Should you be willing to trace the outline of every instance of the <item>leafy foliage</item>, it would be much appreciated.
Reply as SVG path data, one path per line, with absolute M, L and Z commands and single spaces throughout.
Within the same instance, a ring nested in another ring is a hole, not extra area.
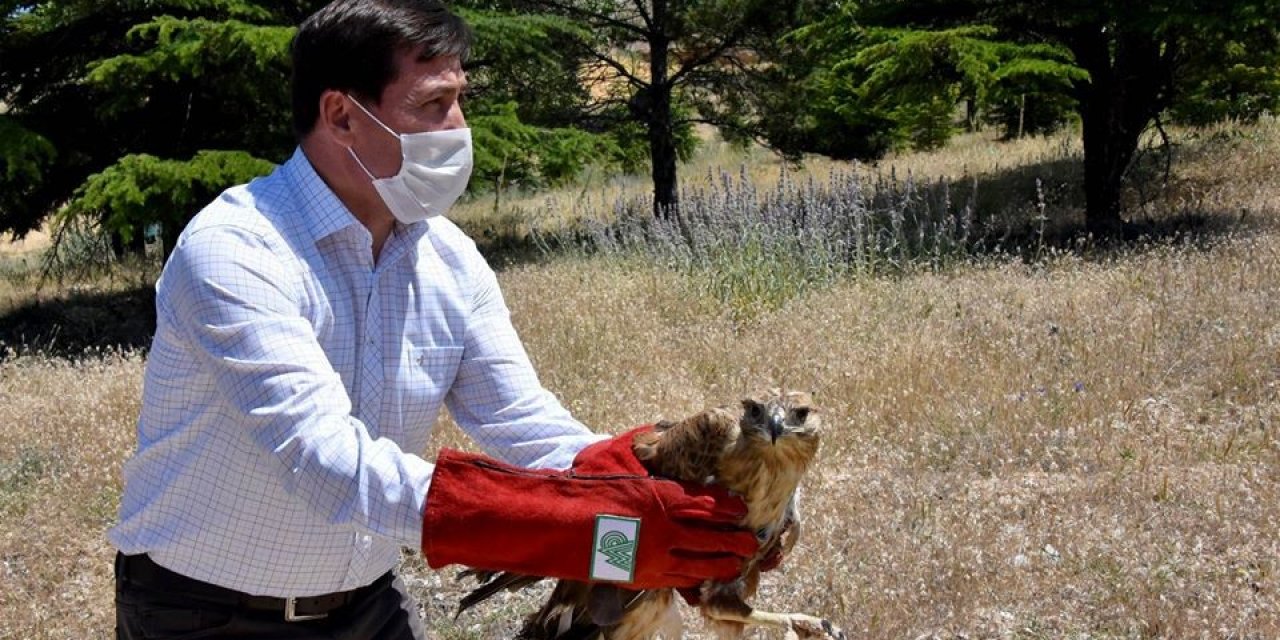
M 28 184 L 40 181 L 44 168 L 56 158 L 56 150 L 46 138 L 21 126 L 11 118 L 0 115 L 0 162 L 4 168 L 3 179 L 13 185 Z
M 1192 125 L 1207 125 L 1228 120 L 1253 122 L 1266 113 L 1280 113 L 1280 44 L 1276 30 L 1272 28 L 1237 32 L 1228 39 L 1206 42 L 1189 54 L 1190 58 L 1178 83 L 1179 98 L 1171 108 L 1173 120 Z
M 595 0 L 519 0 L 518 5 L 529 11 L 562 17 L 583 25 L 590 37 L 577 42 L 584 63 L 577 72 L 594 90 L 583 112 L 599 126 L 612 128 L 631 120 L 644 126 L 654 187 L 653 213 L 662 217 L 678 203 L 677 161 L 694 138 L 688 133 L 695 121 L 721 125 L 740 138 L 755 136 L 765 118 L 758 109 L 748 116 L 743 113 L 755 104 L 748 95 L 762 69 L 756 62 L 775 47 L 778 36 L 797 23 L 803 1 L 771 2 L 756 0 L 626 0 L 622 2 L 599 2 Z
M 1026 45 L 1015 48 L 1020 51 L 1038 52 L 1041 57 L 1012 57 L 997 68 L 993 75 L 995 81 L 985 116 L 986 120 L 1001 127 L 1006 138 L 1014 138 L 1026 135 L 1045 135 L 1055 132 L 1073 120 L 1077 106 L 1073 91 L 1074 83 L 1087 81 L 1088 74 L 1071 63 L 1071 54 L 1062 48 L 1045 45 Z M 1009 49 L 1008 45 L 998 45 L 1002 49 Z
M 475 136 L 475 163 L 473 189 L 484 189 L 488 185 L 496 189 L 514 186 L 562 185 L 576 177 L 588 166 L 594 164 L 611 170 L 624 164 L 625 156 L 622 148 L 613 136 L 592 134 L 575 128 L 548 128 L 529 125 L 520 120 L 515 102 L 508 103 L 489 107 L 488 112 L 468 117 Z
M 1038 131 L 1060 125 L 1070 104 L 1080 118 L 1084 141 L 1088 228 L 1107 236 L 1123 230 L 1120 192 L 1142 135 L 1153 121 L 1171 108 L 1189 121 L 1207 122 L 1220 117 L 1253 117 L 1274 106 L 1280 3 L 1275 0 L 1239 0 L 1215 3 L 1175 0 L 1135 3 L 1122 0 L 867 0 L 829 17 L 822 24 L 792 35 L 801 43 L 825 54 L 817 60 L 830 71 L 836 103 L 856 102 L 894 122 L 896 137 L 926 147 L 946 138 L 946 110 L 961 101 L 979 109 L 990 106 L 991 116 L 1011 133 L 1016 114 L 1017 132 Z M 839 47 L 840 36 L 855 44 Z
M 7 12 L 0 30 L 0 98 L 8 107 L 7 119 L 47 141 L 56 152 L 45 159 L 38 176 L 26 171 L 21 184 L 14 183 L 14 171 L 0 171 L 0 192 L 21 194 L 0 202 L 0 229 L 23 233 L 40 225 L 46 215 L 86 194 L 90 176 L 122 176 L 118 171 L 105 171 L 130 153 L 187 162 L 204 149 L 240 149 L 255 157 L 281 158 L 293 144 L 287 124 L 288 44 L 293 30 L 284 24 L 301 8 L 293 3 L 260 3 L 247 0 L 120 0 L 92 2 L 62 0 L 31 3 L 25 10 Z M 132 220 L 138 212 L 119 212 L 93 207 L 72 207 L 78 213 Z M 175 194 L 172 207 L 187 217 L 204 204 L 196 200 L 183 201 Z M 212 170 L 211 164 L 195 161 L 187 171 Z M 226 175 L 215 171 L 203 179 L 208 183 Z M 13 155 L 2 159 L 12 169 Z
M 125 36 L 128 40 L 145 48 L 138 53 L 128 53 L 94 62 L 89 67 L 86 81 L 104 92 L 110 98 L 100 107 L 103 117 L 112 117 L 137 109 L 146 102 L 153 91 L 166 85 L 212 85 L 217 89 L 202 97 L 218 100 L 220 107 L 243 107 L 251 99 L 269 97 L 274 105 L 287 103 L 287 85 L 278 81 L 288 74 L 287 60 L 294 29 L 286 26 L 250 24 L 236 20 L 184 19 L 165 15 L 132 27 Z M 274 130 L 261 131 L 279 137 L 283 132 L 280 123 L 268 123 Z M 249 118 L 246 125 L 264 119 Z
M 28 232 L 65 204 L 62 221 L 75 217 L 99 223 L 128 241 L 148 222 L 163 222 L 167 234 L 175 233 L 220 188 L 264 173 L 296 145 L 290 123 L 289 48 L 297 24 L 323 1 L 266 2 L 258 0 L 48 0 L 0 12 L 0 101 L 9 109 L 0 119 L 0 231 Z M 475 91 L 468 108 L 477 143 L 476 189 L 513 184 L 529 187 L 562 183 L 590 164 L 613 168 L 633 165 L 638 152 L 630 130 L 614 136 L 604 127 L 584 126 L 581 119 L 590 91 L 577 77 L 585 48 L 572 44 L 590 35 L 579 24 L 549 15 L 529 15 L 473 2 L 458 9 L 474 26 L 477 37 L 469 72 Z
M 888 146 L 928 149 L 944 145 L 957 129 L 954 115 L 959 104 L 968 105 L 970 126 L 977 126 L 980 115 L 990 113 L 1010 136 L 1028 132 L 1048 132 L 1065 121 L 1063 106 L 1073 83 L 1088 76 L 1071 62 L 1069 53 L 1060 47 L 1038 44 L 1020 44 L 1001 40 L 997 28 L 979 23 L 935 30 L 859 25 L 855 11 L 844 11 L 793 32 L 788 38 L 804 52 L 791 65 L 809 67 L 810 91 L 819 99 L 807 101 L 812 122 L 860 124 L 881 144 L 859 145 L 855 136 L 847 149 L 808 148 L 839 157 L 873 157 Z M 1034 93 L 1043 105 L 1059 108 L 1045 112 L 1026 126 L 1024 95 Z
M 565 17 L 543 13 L 525 13 L 499 3 L 469 3 L 458 10 L 476 32 L 476 46 L 467 70 L 472 93 L 467 106 L 468 120 L 476 139 L 476 164 L 471 189 L 558 186 L 576 177 L 589 165 L 612 171 L 633 171 L 641 166 L 647 143 L 636 136 L 630 124 L 600 116 L 593 100 L 592 89 L 599 90 L 582 74 L 589 65 L 590 43 L 595 35 L 583 25 Z
M 271 171 L 273 164 L 240 151 L 201 151 L 189 160 L 168 160 L 145 154 L 126 155 L 104 170 L 89 177 L 60 215 L 62 220 L 84 216 L 103 220 L 107 228 L 129 243 L 150 223 L 160 223 L 168 233 L 166 247 L 172 247 L 172 241 L 191 215 L 190 204 L 207 202 L 228 186 L 245 182 Z
M 537 126 L 562 127 L 581 123 L 583 107 L 590 101 L 589 88 L 578 77 L 578 70 L 584 63 L 582 43 L 592 37 L 581 25 L 558 16 L 522 13 L 507 9 L 472 7 L 467 2 L 457 10 L 472 27 L 476 37 L 475 49 L 467 66 L 470 100 L 486 105 L 515 104 L 517 118 Z

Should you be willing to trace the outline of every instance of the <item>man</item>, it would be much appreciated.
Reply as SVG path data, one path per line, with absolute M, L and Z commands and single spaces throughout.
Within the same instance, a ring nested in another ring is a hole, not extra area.
M 229 190 L 199 214 L 184 231 L 157 285 L 158 326 L 144 382 L 138 451 L 127 465 L 119 522 L 109 535 L 117 549 L 117 637 L 423 638 L 423 625 L 393 570 L 403 546 L 419 547 L 432 567 L 455 564 L 575 579 L 610 579 L 640 587 L 690 587 L 707 578 L 732 576 L 757 545 L 751 533 L 725 526 L 742 515 L 743 503 L 720 492 L 628 474 L 628 439 L 601 439 L 576 422 L 539 383 L 512 327 L 493 273 L 459 229 L 441 216 L 464 189 L 471 167 L 470 135 L 459 103 L 466 81 L 461 65 L 470 44 L 469 29 L 435 0 L 337 0 L 304 22 L 294 41 L 294 118 L 300 144 L 293 157 L 269 176 Z M 442 403 L 492 458 L 445 450 L 433 465 L 418 457 Z

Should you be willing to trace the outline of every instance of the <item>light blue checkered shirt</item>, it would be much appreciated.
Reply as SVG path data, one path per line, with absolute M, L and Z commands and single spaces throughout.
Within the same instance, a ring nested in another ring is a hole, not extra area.
M 110 541 L 126 554 L 149 553 L 159 564 L 193 578 L 258 595 L 303 596 L 346 590 L 367 584 L 396 565 L 401 546 L 419 546 L 422 514 L 433 466 L 420 457 L 442 403 L 487 453 L 525 467 L 566 468 L 581 448 L 599 439 L 574 419 L 540 383 L 512 326 L 494 275 L 471 241 L 444 217 L 397 227 L 374 265 L 369 231 L 343 206 L 299 150 L 271 175 L 227 191 L 195 218 L 181 236 L 157 285 L 157 331 L 146 369 L 136 455 L 127 463 L 119 523 L 109 532 Z

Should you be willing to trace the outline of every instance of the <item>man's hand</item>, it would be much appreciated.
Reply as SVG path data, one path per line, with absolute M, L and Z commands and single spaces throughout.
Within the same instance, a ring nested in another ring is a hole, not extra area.
M 514 467 L 486 457 L 445 449 L 438 457 L 427 499 L 421 550 L 432 568 L 458 563 L 475 568 L 584 581 L 616 581 L 632 589 L 695 587 L 707 579 L 729 579 L 738 576 L 743 560 L 757 552 L 758 542 L 752 533 L 734 527 L 745 514 L 745 503 L 717 488 L 683 484 L 649 477 L 630 451 L 631 433 L 587 447 L 568 472 L 537 471 Z
M 572 473 L 586 475 L 629 474 L 644 475 L 648 472 L 641 462 L 635 457 L 633 448 L 635 437 L 653 431 L 653 425 L 646 425 L 628 431 L 615 437 L 593 444 L 581 451 L 575 459 L 572 468 Z M 759 561 L 758 566 L 763 573 L 775 570 L 782 564 L 785 554 L 784 547 L 780 539 Z M 792 529 L 793 521 L 789 516 L 783 524 L 783 538 Z

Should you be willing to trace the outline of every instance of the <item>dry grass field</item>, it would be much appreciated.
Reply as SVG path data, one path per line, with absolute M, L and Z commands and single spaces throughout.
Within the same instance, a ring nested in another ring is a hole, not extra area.
M 744 390 L 775 384 L 814 390 L 827 428 L 818 463 L 803 488 L 803 539 L 782 569 L 767 576 L 758 601 L 772 608 L 828 615 L 855 638 L 1280 638 L 1280 291 L 1280 128 L 1273 121 L 1206 149 L 1189 145 L 1177 168 L 1182 180 L 1155 208 L 1200 211 L 1229 220 L 1209 235 L 1106 251 L 1050 251 L 1039 261 L 991 258 L 948 269 L 856 280 L 806 294 L 745 324 L 670 272 L 633 262 L 566 258 L 509 268 L 500 275 L 512 314 L 545 383 L 587 424 L 607 432 L 736 400 Z M 69 360 L 11 353 L 0 362 L 0 638 L 107 638 L 112 634 L 111 556 L 104 534 L 115 514 L 121 464 L 131 450 L 144 356 L 126 351 Z M 533 596 L 515 597 L 451 619 L 462 585 L 408 557 L 404 567 L 436 638 L 506 638 Z M 960 174 L 1049 153 L 1056 140 L 1003 145 L 975 138 L 944 152 L 893 160 L 924 175 Z M 468 446 L 446 417 L 432 445 Z

